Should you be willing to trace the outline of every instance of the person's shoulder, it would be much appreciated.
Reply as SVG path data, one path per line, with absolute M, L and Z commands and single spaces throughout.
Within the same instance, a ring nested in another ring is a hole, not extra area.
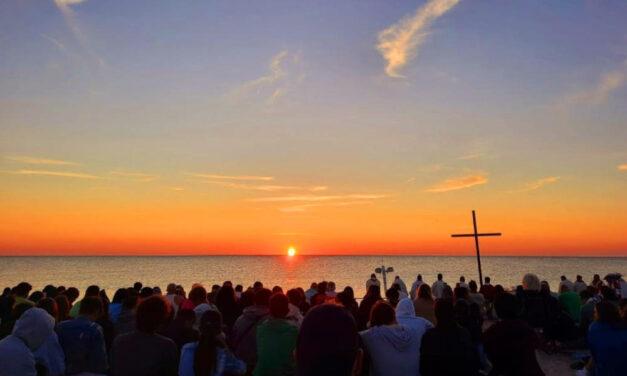
M 196 348 L 197 350 L 198 344 L 195 342 L 191 342 L 183 345 L 182 349 L 181 347 L 181 352 L 182 354 L 188 352 L 195 352 Z

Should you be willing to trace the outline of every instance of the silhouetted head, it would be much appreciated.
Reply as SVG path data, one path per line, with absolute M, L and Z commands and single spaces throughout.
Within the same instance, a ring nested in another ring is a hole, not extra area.
M 190 292 L 189 296 L 189 300 L 196 306 L 201 305 L 199 304 L 207 303 L 207 293 L 204 287 L 202 286 L 195 286 Z
M 504 293 L 504 289 L 502 285 L 498 284 L 496 285 L 495 286 L 495 295 L 498 295 Z
M 44 296 L 43 292 L 39 291 L 35 291 L 29 296 L 28 300 L 32 301 L 32 302 L 36 303 L 44 297 Z
M 386 292 L 386 297 L 390 303 L 394 306 L 398 303 L 400 294 L 399 293 L 399 289 L 395 288 L 394 285 L 393 286 L 389 288 Z
M 500 319 L 515 319 L 520 311 L 518 299 L 514 295 L 510 294 L 500 294 L 495 298 L 494 305 L 495 310 L 497 314 Z
M 581 275 L 577 275 L 576 277 L 576 281 L 581 282 L 583 282 L 582 276 Z
M 383 301 L 378 301 L 372 306 L 370 314 L 370 327 L 380 326 L 385 325 L 391 325 L 395 323 L 396 319 L 395 310 L 393 306 L 387 302 Z
M 257 290 L 254 295 L 254 304 L 257 306 L 268 306 L 270 298 L 272 294 L 272 292 L 268 289 L 263 288 L 258 290 Z
M 20 283 L 14 287 L 13 292 L 16 296 L 26 298 L 31 290 L 32 290 L 32 285 L 31 285 L 27 282 L 22 282 Z
M 373 281 L 374 280 L 376 279 L 376 274 L 372 273 L 370 277 Z
M 140 290 L 142 289 L 143 285 L 140 281 L 134 283 L 133 288 L 134 289 L 139 293 Z
M 298 376 L 349 376 L 353 374 L 358 374 L 361 370 L 362 352 L 359 346 L 359 337 L 355 320 L 346 310 L 334 305 L 320 305 L 313 308 L 307 313 L 298 333 L 295 355 Z
M 452 300 L 447 299 L 438 299 L 434 305 L 434 311 L 437 321 L 436 327 L 445 329 L 449 329 L 454 328 L 457 326 L 455 318 L 455 313 Z
M 153 295 L 145 299 L 138 305 L 136 313 L 136 327 L 138 331 L 145 333 L 154 333 L 169 317 L 171 308 L 169 302 L 162 296 Z
M 237 292 L 241 293 L 243 290 L 243 286 L 240 284 L 239 284 L 235 286 L 235 292 Z
M 486 276 L 484 279 L 484 283 L 486 284 L 490 284 L 491 280 L 491 278 Z
M 323 294 L 325 294 L 326 293 L 328 288 L 328 283 L 325 281 L 321 281 L 323 282 L 319 282 L 317 288 L 318 293 Z
M 312 282 L 310 286 L 310 289 L 317 290 L 317 282 Z
M 280 286 L 276 285 L 278 286 L 274 286 L 271 291 L 272 291 L 273 295 L 275 293 L 283 293 L 283 289 Z
M 420 274 L 417 275 L 417 280 L 420 281 L 422 281 L 422 275 Z
M 98 296 L 100 292 L 100 290 L 99 286 L 95 285 L 91 285 L 86 289 L 85 294 L 86 297 L 93 296 Z
M 59 322 L 62 321 L 69 319 L 70 305 L 68 298 L 64 294 L 60 294 L 54 298 L 57 305 L 57 317 Z
M 351 300 L 354 299 L 354 291 L 352 287 L 350 286 L 346 286 L 343 291 Z
M 460 276 L 460 282 L 465 282 L 465 277 L 464 276 Z
M 336 286 L 335 282 L 331 281 L 329 281 L 327 286 L 327 290 L 331 292 L 334 292 L 336 288 Z
M 468 284 L 471 293 L 477 293 L 477 289 L 478 289 L 477 283 L 473 280 L 471 280 Z
M 378 299 L 381 299 L 380 286 L 376 285 L 370 285 L 368 288 L 367 292 L 366 297 Z
M 45 286 L 43 290 L 42 290 L 46 297 L 50 298 L 54 298 L 55 297 L 58 295 L 58 291 L 57 288 L 52 285 L 49 285 Z
M 420 299 L 433 300 L 431 288 L 428 284 L 422 284 L 418 287 L 418 291 L 417 296 Z
M 562 281 L 566 280 L 566 276 L 563 275 L 560 277 L 561 281 Z
M 468 289 L 464 287 L 455 287 L 454 292 L 454 300 L 461 300 L 468 299 Z
M 154 294 L 154 290 L 152 288 L 148 287 L 144 287 L 140 290 L 139 295 L 139 297 L 142 298 L 147 298 L 153 295 Z
M 443 279 L 443 275 L 440 273 L 438 273 L 437 278 L 438 280 L 442 280 Z
M 442 291 L 441 298 L 444 299 L 453 299 L 453 292 L 452 288 L 448 285 L 445 285 Z
M 263 288 L 263 283 L 259 281 L 255 281 L 257 282 L 254 282 L 253 287 L 255 289 L 259 289 Z
M 123 301 L 128 295 L 128 290 L 124 288 L 117 289 L 113 297 L 112 303 L 116 303 L 121 304 Z
M 524 290 L 539 291 L 540 291 L 540 281 L 536 274 L 528 273 L 523 276 L 522 285 Z
M 77 288 L 73 287 L 69 287 L 64 293 L 64 295 L 66 295 L 68 299 L 71 304 L 78 298 L 79 294 L 79 292 Z
M 88 317 L 92 321 L 97 321 L 102 314 L 103 310 L 103 305 L 100 297 L 96 296 L 85 296 L 80 303 L 80 307 L 79 311 L 79 315 Z
M 286 318 L 289 312 L 288 299 L 284 294 L 280 293 L 276 293 L 271 296 L 269 303 L 269 310 L 271 317 L 275 318 L 282 319 Z
M 232 286 L 228 285 L 221 288 L 218 292 L 216 296 L 216 304 L 220 310 L 221 309 L 235 305 L 235 292 L 232 287 Z
M 41 298 L 37 304 L 37 307 L 44 309 L 47 313 L 48 312 L 56 321 L 58 317 L 58 309 L 56 301 L 52 298 Z
M 603 301 L 596 304 L 595 309 L 595 320 L 602 323 L 613 324 L 618 324 L 621 320 L 620 316 L 619 311 L 616 305 L 610 302 Z
M 289 290 L 288 290 L 286 295 L 288 298 L 289 302 L 295 306 L 300 307 L 303 302 L 303 298 L 300 293 L 297 289 L 291 289 Z

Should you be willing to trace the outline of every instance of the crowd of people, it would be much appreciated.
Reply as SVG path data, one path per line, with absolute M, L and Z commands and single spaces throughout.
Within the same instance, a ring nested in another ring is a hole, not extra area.
M 312 283 L 309 289 L 295 288 L 285 291 L 278 285 L 269 290 L 260 281 L 247 288 L 227 281 L 208 290 L 202 284 L 194 284 L 187 294 L 183 286 L 170 283 L 164 292 L 158 287 L 148 287 L 137 281 L 132 287 L 118 289 L 110 300 L 105 290 L 95 285 L 87 287 L 81 299 L 77 288 L 49 285 L 35 292 L 27 281 L 5 289 L 0 297 L 0 376 L 121 375 L 172 375 L 189 376 L 252 375 L 256 376 L 303 375 L 400 375 L 545 375 L 536 357 L 537 350 L 558 351 L 566 347 L 585 349 L 588 354 L 578 367 L 580 373 L 595 375 L 623 375 L 627 367 L 627 290 L 621 278 L 602 281 L 597 274 L 589 285 L 579 275 L 573 283 L 563 276 L 556 293 L 534 274 L 526 274 L 515 291 L 507 291 L 486 277 L 482 286 L 461 276 L 456 284 L 448 284 L 440 273 L 433 284 L 427 284 L 419 274 L 409 288 L 398 275 L 389 289 L 382 291 L 380 282 L 374 274 L 366 282 L 367 294 L 358 302 L 350 285 L 338 292 L 334 282 Z

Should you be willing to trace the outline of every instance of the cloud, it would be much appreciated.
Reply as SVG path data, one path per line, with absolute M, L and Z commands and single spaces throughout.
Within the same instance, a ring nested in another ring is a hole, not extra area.
M 132 178 L 133 180 L 137 182 L 146 183 L 154 181 L 158 179 L 158 177 L 154 175 L 145 173 L 137 172 L 115 171 L 111 171 L 110 174 L 122 177 Z
M 627 164 L 621 164 L 623 165 L 619 165 L 618 168 L 618 169 L 623 171 L 627 171 Z
M 547 184 L 554 183 L 561 179 L 561 177 L 559 176 L 551 176 L 553 177 L 549 177 L 543 178 L 538 180 L 527 184 L 527 186 L 521 191 L 529 191 L 536 190 L 542 187 Z
M 184 191 L 185 189 L 184 187 L 176 186 L 175 186 L 168 187 L 169 190 L 174 191 Z
M 461 156 L 456 159 L 460 160 L 470 160 L 479 158 L 483 155 L 480 153 L 471 153 L 473 154 L 469 154 Z
M 482 174 L 471 174 L 460 177 L 448 179 L 444 180 L 444 181 L 424 190 L 426 192 L 433 193 L 437 193 L 446 192 L 468 188 L 478 185 L 486 184 L 489 180 Z
M 208 181 L 207 183 L 218 185 L 230 188 L 248 190 L 254 190 L 271 192 L 291 190 L 298 190 L 317 191 L 321 191 L 329 188 L 325 186 L 317 186 L 309 187 L 295 186 L 273 185 L 252 185 L 236 183 L 224 181 Z
M 4 173 L 16 174 L 21 175 L 40 175 L 58 177 L 74 178 L 83 179 L 102 179 L 101 177 L 93 175 L 81 173 L 71 172 L 52 171 L 44 170 L 17 170 L 13 171 L 1 171 Z
M 5 156 L 5 158 L 14 161 L 27 164 L 44 165 L 77 165 L 77 163 L 69 161 L 59 160 L 46 158 L 42 158 L 25 156 Z
M 235 88 L 230 95 L 230 97 L 244 97 L 252 95 L 262 96 L 266 96 L 266 104 L 272 104 L 282 97 L 291 89 L 296 86 L 301 84 L 305 77 L 304 73 L 291 72 L 298 69 L 302 62 L 302 57 L 300 53 L 290 55 L 287 50 L 283 50 L 273 57 L 268 66 L 269 74 L 260 77 L 244 83 Z
M 275 179 L 274 177 L 270 176 L 265 176 L 243 175 L 219 175 L 215 174 L 193 173 L 184 173 L 190 176 L 208 179 L 225 180 L 230 180 L 253 181 L 271 181 Z
M 77 20 L 74 12 L 72 11 L 71 6 L 83 3 L 86 0 L 54 0 L 55 4 L 62 14 L 66 23 L 66 24 L 71 31 L 78 43 L 87 54 L 97 63 L 100 68 L 106 68 L 107 65 L 104 59 L 100 56 L 90 47 L 87 36 L 82 30 Z M 53 42 L 53 38 L 46 37 L 49 40 L 58 46 L 63 44 Z
M 429 27 L 431 23 L 458 4 L 462 0 L 430 0 L 425 4 L 418 8 L 413 16 L 405 16 L 397 23 L 378 33 L 378 43 L 376 46 L 377 50 L 381 53 L 386 62 L 385 73 L 391 77 L 403 77 L 398 71 L 402 68 L 412 59 L 418 54 L 420 46 L 424 43 L 426 37 L 429 33 Z
M 286 207 L 279 208 L 278 210 L 282 212 L 290 213 L 295 212 L 301 212 L 305 211 L 310 208 L 316 207 L 329 206 L 344 206 L 366 204 L 372 204 L 374 201 L 347 201 L 345 202 L 335 202 L 317 203 L 298 205 Z
M 348 194 L 346 195 L 295 195 L 283 196 L 269 197 L 255 198 L 248 200 L 254 202 L 320 202 L 338 200 L 371 200 L 389 197 L 389 195 L 381 194 Z
M 625 60 L 621 69 L 607 72 L 602 74 L 593 87 L 568 94 L 558 101 L 557 107 L 563 109 L 567 107 L 585 105 L 589 106 L 598 105 L 602 105 L 612 93 L 621 88 L 627 81 L 627 60 Z

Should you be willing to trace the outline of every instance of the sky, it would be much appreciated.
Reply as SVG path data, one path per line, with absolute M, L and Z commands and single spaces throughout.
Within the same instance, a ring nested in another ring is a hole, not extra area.
M 99 254 L 284 254 L 291 245 L 301 254 L 414 254 L 473 255 L 473 239 L 452 239 L 451 233 L 472 232 L 471 210 L 477 210 L 479 231 L 502 232 L 504 236 L 480 240 L 484 255 L 627 256 L 627 1 L 472 1 L 468 0 L 376 1 L 271 1 L 59 0 L 37 1 L 7 0 L 0 2 L 0 255 Z

